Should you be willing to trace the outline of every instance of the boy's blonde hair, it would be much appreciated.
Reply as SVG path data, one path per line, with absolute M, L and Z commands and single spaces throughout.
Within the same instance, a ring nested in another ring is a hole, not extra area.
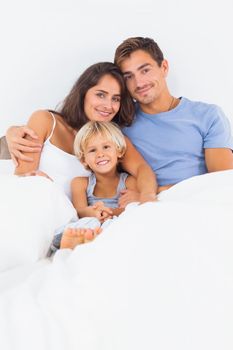
M 84 162 L 84 154 L 88 143 L 91 138 L 97 135 L 101 135 L 105 137 L 110 141 L 113 142 L 116 148 L 119 153 L 119 158 L 123 157 L 126 151 L 126 143 L 125 138 L 118 126 L 112 122 L 98 122 L 90 121 L 84 125 L 78 132 L 75 138 L 74 143 L 74 152 L 78 159 L 82 162 Z

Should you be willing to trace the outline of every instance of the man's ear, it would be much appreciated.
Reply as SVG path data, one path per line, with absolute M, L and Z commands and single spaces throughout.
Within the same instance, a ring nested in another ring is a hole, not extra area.
M 167 77 L 169 69 L 169 65 L 167 60 L 165 59 L 164 59 L 161 64 L 161 68 L 163 72 L 165 78 Z

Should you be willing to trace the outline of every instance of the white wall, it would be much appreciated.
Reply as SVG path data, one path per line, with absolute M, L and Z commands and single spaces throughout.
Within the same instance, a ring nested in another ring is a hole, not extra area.
M 7 127 L 12 124 L 25 123 L 32 111 L 41 108 L 54 108 L 65 96 L 80 73 L 89 65 L 98 61 L 112 60 L 115 47 L 129 36 L 144 36 L 153 37 L 159 44 L 170 63 L 170 74 L 168 80 L 172 93 L 177 96 L 184 95 L 190 98 L 219 104 L 233 121 L 233 55 L 231 34 L 233 30 L 232 17 L 232 0 L 223 0 L 219 1 L 211 0 L 165 0 L 161 1 L 151 0 L 120 0 L 116 1 L 108 0 L 36 0 L 6 1 L 2 0 L 0 6 L 0 42 L 1 46 L 0 55 L 0 135 L 4 133 Z

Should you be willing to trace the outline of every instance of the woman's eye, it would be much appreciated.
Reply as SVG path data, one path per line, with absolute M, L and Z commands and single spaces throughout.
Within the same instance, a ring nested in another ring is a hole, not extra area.
M 98 94 L 97 92 L 97 96 L 101 98 L 104 98 L 104 93 L 99 92 Z
M 121 100 L 121 98 L 119 97 L 113 97 L 112 101 L 113 99 L 113 102 L 120 102 Z

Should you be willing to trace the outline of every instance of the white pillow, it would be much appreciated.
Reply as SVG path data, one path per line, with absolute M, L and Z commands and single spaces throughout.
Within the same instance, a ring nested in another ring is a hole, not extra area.
M 43 257 L 45 257 L 53 237 L 55 230 L 72 219 L 76 214 L 75 210 L 68 198 L 53 182 L 43 177 L 37 176 L 23 177 L 4 175 L 0 177 L 0 243 L 0 271 L 2 271 L 22 264 L 34 262 Z

